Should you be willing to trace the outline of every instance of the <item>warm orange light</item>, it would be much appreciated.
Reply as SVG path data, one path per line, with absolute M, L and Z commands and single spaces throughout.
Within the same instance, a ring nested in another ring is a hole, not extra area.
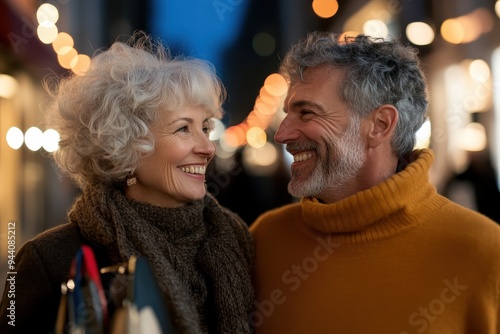
M 221 141 L 228 146 L 232 148 L 236 148 L 240 145 L 239 144 L 238 136 L 235 130 L 231 128 L 229 128 L 222 134 L 221 139 Z
M 52 46 L 54 50 L 57 54 L 64 54 L 70 51 L 74 46 L 74 41 L 70 34 L 64 32 L 60 32 L 52 43 Z
M 254 109 L 252 112 L 253 113 L 258 117 L 263 120 L 267 121 L 272 119 L 274 115 L 275 114 L 266 114 L 262 113 L 259 109 L 255 108 Z
M 281 75 L 277 73 L 273 73 L 267 77 L 264 83 L 264 87 L 267 92 L 271 95 L 275 96 L 279 96 L 283 95 L 287 92 L 288 86 L 286 81 L 284 77 Z
M 462 41 L 462 43 L 469 43 L 475 40 L 480 36 L 482 32 L 482 28 L 480 22 L 477 22 L 473 15 L 466 15 L 468 16 L 463 16 L 458 18 L 459 21 L 464 28 L 464 37 Z
M 246 130 L 248 126 L 244 124 L 241 124 L 227 128 L 221 138 L 227 145 L 235 148 L 244 144 L 246 135 Z
M 278 107 L 280 103 L 280 97 L 269 94 L 263 86 L 260 90 L 259 95 L 260 98 L 266 103 L 273 106 Z
M 265 115 L 261 113 L 256 109 L 254 109 L 248 116 L 246 120 L 246 122 L 250 128 L 254 126 L 256 126 L 260 127 L 264 129 L 268 128 L 273 118 L 273 115 Z
M 271 105 L 266 102 L 260 97 L 256 98 L 255 109 L 259 111 L 259 113 L 263 114 L 264 115 L 273 115 L 276 111 L 276 106 Z
M 318 16 L 322 18 L 329 18 L 335 15 L 339 8 L 339 3 L 335 0 L 314 0 L 312 4 L 312 6 L 314 13 Z
M 248 143 L 251 147 L 258 148 L 263 147 L 267 141 L 267 135 L 263 129 L 259 127 L 252 127 L 247 131 L 246 135 L 246 139 Z
M 353 38 L 354 38 L 360 34 L 359 32 L 355 31 L 345 31 L 338 37 L 338 41 L 341 42 L 346 42 L 346 37 L 348 41 Z
M 248 128 L 257 127 L 265 128 L 267 126 L 266 122 L 267 123 L 264 118 L 260 117 L 260 115 L 253 111 L 247 116 L 247 117 L 245 120 L 246 124 L 250 127 Z
M 0 74 L 0 97 L 6 98 L 10 98 L 16 94 L 19 90 L 19 84 L 17 79 L 9 75 L 5 74 Z
M 444 39 L 449 42 L 454 44 L 465 43 L 469 43 L 478 39 L 483 34 L 492 30 L 494 23 L 492 15 L 486 8 L 478 8 L 468 14 L 444 21 L 441 27 L 441 33 Z
M 441 34 L 444 40 L 450 43 L 454 44 L 458 44 L 462 43 L 465 37 L 465 30 L 463 26 L 459 20 L 455 19 L 447 19 L 442 23 L 441 28 Z
M 486 33 L 489 32 L 494 28 L 495 22 L 494 18 L 492 14 L 488 9 L 484 8 L 478 8 L 471 13 L 475 18 L 478 24 L 480 24 L 482 29 L 482 33 Z
M 62 67 L 66 69 L 70 69 L 71 67 L 71 62 L 72 62 L 74 58 L 78 56 L 76 49 L 72 48 L 70 51 L 64 54 L 58 54 L 58 59 L 59 63 Z
M 84 54 L 81 54 L 76 57 L 73 58 L 70 64 L 71 68 L 71 69 L 74 73 L 78 75 L 82 75 L 86 73 L 90 66 L 91 61 L 89 56 Z

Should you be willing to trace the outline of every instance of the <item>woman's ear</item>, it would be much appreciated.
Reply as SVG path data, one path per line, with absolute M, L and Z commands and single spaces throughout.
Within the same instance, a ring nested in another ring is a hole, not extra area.
M 383 143 L 387 143 L 390 145 L 396 125 L 398 118 L 398 111 L 393 105 L 385 104 L 373 110 L 367 118 L 368 124 L 367 142 L 369 147 L 372 148 L 376 147 Z

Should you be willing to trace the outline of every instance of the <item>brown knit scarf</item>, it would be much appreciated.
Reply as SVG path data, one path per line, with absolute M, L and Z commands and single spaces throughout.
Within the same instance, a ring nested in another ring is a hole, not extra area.
M 205 196 L 204 200 L 195 201 L 178 208 L 161 208 L 127 199 L 119 189 L 102 185 L 88 185 L 69 213 L 69 219 L 79 225 L 83 236 L 89 240 L 106 249 L 111 261 L 117 263 L 124 262 L 132 255 L 143 256 L 148 259 L 171 310 L 174 323 L 180 333 L 249 333 L 248 314 L 251 309 L 253 294 L 250 277 L 251 253 L 252 247 L 247 229 L 239 217 L 220 206 L 211 195 Z

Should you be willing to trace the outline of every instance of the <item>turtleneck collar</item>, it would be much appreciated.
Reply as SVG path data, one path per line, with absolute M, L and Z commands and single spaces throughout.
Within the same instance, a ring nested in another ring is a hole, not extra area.
M 405 169 L 395 174 L 383 182 L 335 203 L 327 204 L 320 203 L 316 198 L 302 198 L 300 203 L 305 224 L 313 230 L 320 233 L 337 234 L 337 238 L 351 240 L 371 240 L 386 237 L 417 224 L 419 220 L 415 216 L 425 215 L 421 207 L 416 211 L 416 204 L 432 206 L 442 202 L 430 202 L 426 200 L 436 193 L 435 187 L 429 182 L 428 172 L 434 158 L 432 151 L 428 149 L 417 150 L 412 153 L 413 161 L 408 164 Z

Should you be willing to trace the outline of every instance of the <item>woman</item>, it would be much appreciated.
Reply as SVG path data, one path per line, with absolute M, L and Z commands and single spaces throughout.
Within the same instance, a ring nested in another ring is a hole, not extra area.
M 61 283 L 67 279 L 71 261 L 80 245 L 87 244 L 93 248 L 100 267 L 125 262 L 133 255 L 147 257 L 172 314 L 173 322 L 179 333 L 249 333 L 247 317 L 253 299 L 250 278 L 251 240 L 245 225 L 237 215 L 224 208 L 205 190 L 205 171 L 216 150 L 208 137 L 212 126 L 211 118 L 219 117 L 224 95 L 224 90 L 211 65 L 200 60 L 172 58 L 160 44 L 143 34 L 133 37 L 129 43 L 115 42 L 110 49 L 95 56 L 87 73 L 62 80 L 56 88 L 51 90 L 54 101 L 49 111 L 49 125 L 61 134 L 60 149 L 53 155 L 61 169 L 69 174 L 82 190 L 82 194 L 75 202 L 68 214 L 68 223 L 45 232 L 25 244 L 16 256 L 16 331 L 23 332 L 35 325 L 40 333 L 51 332 L 56 319 Z M 13 329 L 6 325 L 6 309 L 10 301 L 4 293 L 1 305 L 2 328 Z

